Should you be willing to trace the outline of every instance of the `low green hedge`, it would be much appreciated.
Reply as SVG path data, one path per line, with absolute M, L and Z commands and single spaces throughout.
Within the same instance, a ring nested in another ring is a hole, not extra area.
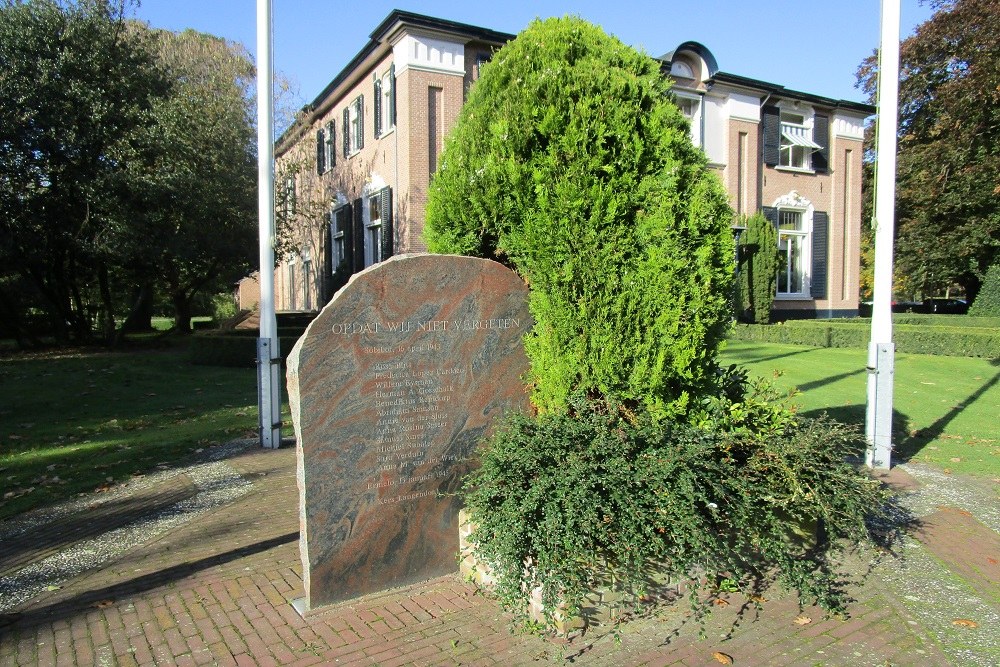
M 893 336 L 897 351 L 906 353 L 993 358 L 1000 358 L 1000 329 L 987 326 L 976 327 L 957 320 L 932 326 L 922 323 L 909 324 L 898 319 L 894 321 Z M 798 320 L 769 325 L 734 324 L 729 337 L 734 340 L 807 345 L 817 347 L 857 348 L 867 349 L 870 339 L 870 321 L 862 319 L 837 321 L 831 320 Z M 995 318 L 975 318 L 987 320 Z
M 192 335 L 190 343 L 190 359 L 192 364 L 199 365 L 230 367 L 255 367 L 257 359 L 257 331 L 248 331 L 249 335 L 242 332 L 229 332 L 221 334 Z M 286 360 L 300 335 L 279 335 L 279 343 L 282 360 Z

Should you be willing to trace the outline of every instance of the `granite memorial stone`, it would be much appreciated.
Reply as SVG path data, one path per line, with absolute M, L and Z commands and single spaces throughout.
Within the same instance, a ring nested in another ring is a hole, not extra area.
M 516 274 L 498 263 L 470 257 L 402 254 L 355 275 L 314 320 L 293 349 L 287 362 L 288 390 L 297 441 L 297 471 L 301 513 L 300 538 L 306 610 L 457 571 L 459 492 L 462 477 L 473 468 L 476 443 L 506 411 L 528 409 L 523 377 L 528 368 L 521 337 L 531 328 L 526 286 Z

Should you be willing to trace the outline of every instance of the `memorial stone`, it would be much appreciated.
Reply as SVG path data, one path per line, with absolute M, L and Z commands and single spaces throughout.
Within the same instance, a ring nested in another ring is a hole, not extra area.
M 293 349 L 287 362 L 288 390 L 297 443 L 297 474 L 300 497 L 300 549 L 303 563 L 304 611 L 347 599 L 440 576 L 457 570 L 457 540 L 461 479 L 475 466 L 474 447 L 504 413 L 529 406 L 523 377 L 528 369 L 521 338 L 532 326 L 527 307 L 527 287 L 515 273 L 495 262 L 476 258 L 438 255 L 402 255 L 390 259 L 355 275 L 314 320 Z

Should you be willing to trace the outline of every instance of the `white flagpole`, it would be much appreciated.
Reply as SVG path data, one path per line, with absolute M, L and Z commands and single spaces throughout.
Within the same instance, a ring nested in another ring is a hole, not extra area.
M 259 425 L 260 443 L 263 448 L 279 448 L 281 441 L 281 415 L 280 354 L 274 300 L 274 199 L 273 110 L 272 87 L 273 83 L 272 16 L 271 0 L 257 0 L 257 45 L 258 177 L 260 319 L 257 352 Z
M 895 210 L 895 192 L 898 113 L 900 0 L 882 0 L 881 40 L 879 64 L 875 193 L 875 258 L 873 308 L 868 360 L 866 435 L 868 442 L 866 462 L 869 467 L 888 469 L 891 464 L 894 369 L 894 349 L 891 312 Z

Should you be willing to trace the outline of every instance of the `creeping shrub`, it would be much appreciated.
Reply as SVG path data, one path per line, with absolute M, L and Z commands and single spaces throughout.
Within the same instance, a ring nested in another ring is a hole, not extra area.
M 863 448 L 863 438 L 856 430 L 828 420 L 807 420 L 785 414 L 778 420 L 757 416 L 771 425 L 765 438 L 750 433 L 659 422 L 580 398 L 564 413 L 511 417 L 482 447 L 482 467 L 466 480 L 466 502 L 478 525 L 470 537 L 478 556 L 495 571 L 497 596 L 514 612 L 524 612 L 532 588 L 542 585 L 544 606 L 550 612 L 563 603 L 574 613 L 594 581 L 611 579 L 640 596 L 652 570 L 689 583 L 693 602 L 706 581 L 730 580 L 735 587 L 748 592 L 767 582 L 774 572 L 782 584 L 796 590 L 804 603 L 816 603 L 833 612 L 844 611 L 846 600 L 829 557 L 838 550 L 859 542 L 884 542 L 888 536 L 876 532 L 868 521 L 887 516 L 886 494 L 881 485 L 846 461 Z M 814 540 L 800 540 L 801 531 L 813 533 Z M 820 529 L 825 539 L 814 539 Z

